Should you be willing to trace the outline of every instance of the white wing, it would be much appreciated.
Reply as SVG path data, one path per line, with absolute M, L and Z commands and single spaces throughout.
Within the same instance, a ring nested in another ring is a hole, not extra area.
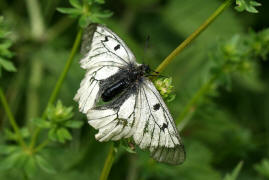
M 88 27 L 85 32 L 83 38 L 84 40 L 82 44 L 82 53 L 85 54 L 84 58 L 80 61 L 81 67 L 85 69 L 89 69 L 98 66 L 114 65 L 119 66 L 125 66 L 131 63 L 136 63 L 135 57 L 127 46 L 117 35 L 107 28 L 105 26 L 93 24 Z
M 159 93 L 151 81 L 145 78 L 141 87 L 138 94 L 138 102 L 136 108 L 136 120 L 135 131 L 133 136 L 135 141 L 142 149 L 146 148 L 150 148 L 151 155 L 154 159 L 161 162 L 165 162 L 171 164 L 178 164 L 182 163 L 185 159 L 185 151 L 172 117 L 169 112 L 164 102 Z
M 91 24 L 85 31 L 83 38 L 82 49 L 82 53 L 84 53 L 84 58 L 80 62 L 82 68 L 87 69 L 87 72 L 85 76 L 80 85 L 80 88 L 74 98 L 79 104 L 79 108 L 81 112 L 86 113 L 90 109 L 95 106 L 96 102 L 100 97 L 100 82 L 105 79 L 117 73 L 121 69 L 131 63 L 135 64 L 135 57 L 126 45 L 117 35 L 107 28 L 101 25 Z
M 122 138 L 127 138 L 132 136 L 136 144 L 142 149 L 149 149 L 153 158 L 158 161 L 173 164 L 179 164 L 183 162 L 185 158 L 185 151 L 172 118 L 164 102 L 152 82 L 145 78 L 143 84 L 134 92 L 127 92 L 122 96 L 107 106 L 94 108 L 88 111 L 87 115 L 90 125 L 99 130 L 95 137 L 98 141 L 118 140 Z

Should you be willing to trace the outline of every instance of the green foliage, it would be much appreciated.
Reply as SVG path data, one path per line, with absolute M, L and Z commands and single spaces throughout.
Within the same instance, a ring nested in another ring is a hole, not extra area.
M 261 175 L 267 178 L 269 178 L 269 161 L 268 159 L 264 159 L 259 163 L 254 165 L 255 170 Z
M 48 173 L 55 173 L 54 169 L 41 154 L 33 154 L 29 151 L 25 149 L 23 149 L 19 146 L 15 145 L 1 145 L 0 148 L 1 148 L 0 153 L 0 157 L 3 158 L 0 162 L 0 170 L 1 172 L 6 171 L 12 169 L 19 169 L 24 171 L 28 177 L 32 177 L 37 174 L 36 173 L 38 170 L 38 168 L 43 170 L 47 172 Z
M 162 77 L 160 78 L 156 78 L 158 79 L 154 80 L 154 84 L 159 92 L 160 92 L 161 95 L 165 101 L 170 102 L 174 100 L 175 98 L 175 93 L 173 93 L 173 88 L 174 88 L 172 84 L 172 78 L 166 78 Z
M 50 105 L 47 110 L 46 119 L 38 118 L 34 120 L 38 127 L 43 128 L 49 129 L 48 136 L 52 141 L 57 141 L 63 143 L 67 140 L 71 140 L 72 136 L 68 130 L 68 128 L 80 128 L 83 124 L 83 122 L 81 121 L 72 120 L 73 114 L 72 109 L 74 108 L 70 107 L 67 107 L 63 106 L 62 102 L 58 101 L 54 107 L 54 105 Z
M 101 23 L 103 22 L 102 19 L 105 18 L 112 16 L 112 12 L 108 10 L 103 10 L 98 6 L 105 3 L 105 1 L 103 0 L 88 0 L 84 1 L 84 4 L 81 4 L 80 0 L 69 0 L 70 4 L 71 4 L 72 8 L 57 8 L 58 11 L 62 13 L 67 14 L 74 18 L 79 18 L 79 25 L 83 28 L 90 24 L 91 23 Z
M 226 41 L 220 41 L 217 47 L 213 49 L 210 55 L 211 60 L 215 63 L 211 69 L 212 76 L 218 76 L 219 82 L 226 86 L 226 88 L 231 89 L 231 75 L 236 72 L 238 74 L 252 76 L 255 72 L 256 62 L 261 58 L 265 60 L 268 54 L 269 46 L 269 29 L 266 29 L 258 33 L 252 31 L 246 35 L 237 35 L 233 36 L 230 40 Z
M 240 12 L 245 11 L 252 13 L 258 13 L 258 9 L 257 11 L 256 7 L 261 6 L 261 3 L 258 2 L 254 0 L 236 0 L 236 3 L 237 7 L 236 5 L 235 9 Z
M 242 168 L 243 164 L 242 160 L 241 162 L 239 162 L 232 172 L 231 174 L 227 174 L 224 178 L 224 180 L 236 180 Z
M 0 18 L 0 78 L 2 75 L 2 69 L 7 70 L 5 71 L 15 72 L 16 70 L 15 66 L 13 64 L 9 59 L 12 58 L 13 54 L 10 50 L 11 45 L 12 47 L 12 41 L 9 39 L 8 34 L 9 36 L 9 31 L 8 31 L 4 22 L 4 19 L 1 15 Z

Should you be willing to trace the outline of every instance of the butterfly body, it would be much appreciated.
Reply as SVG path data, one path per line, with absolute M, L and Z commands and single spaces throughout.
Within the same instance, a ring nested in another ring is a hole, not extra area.
M 118 96 L 120 94 L 125 91 L 129 88 L 136 89 L 140 81 L 141 82 L 142 81 L 142 77 L 145 77 L 150 71 L 149 66 L 144 64 L 138 65 L 138 66 L 134 64 L 130 64 L 128 67 L 127 71 L 120 71 L 114 76 L 122 78 L 121 79 L 113 77 L 111 78 L 113 79 L 120 79 L 111 85 L 111 79 L 105 80 L 109 82 L 110 86 L 105 89 L 101 96 L 102 100 L 105 102 L 107 102 Z
M 172 117 L 170 113 L 158 91 L 148 77 L 150 74 L 149 66 L 137 63 L 134 55 L 123 41 L 114 33 L 109 29 L 102 25 L 94 24 L 87 28 L 83 38 L 82 51 L 84 54 L 84 58 L 80 60 L 81 67 L 86 70 L 86 74 L 74 99 L 78 102 L 80 111 L 87 115 L 88 123 L 94 128 L 99 130 L 95 137 L 99 141 L 119 140 L 123 138 L 128 138 L 132 137 L 135 143 L 142 149 L 149 149 L 152 157 L 157 161 L 172 164 L 181 164 L 185 159 L 185 150 Z M 105 103 L 101 105 L 97 103 L 102 99 Z

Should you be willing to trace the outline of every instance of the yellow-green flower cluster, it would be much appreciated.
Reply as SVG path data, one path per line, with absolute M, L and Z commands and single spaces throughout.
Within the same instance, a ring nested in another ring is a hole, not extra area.
M 165 101 L 170 102 L 174 100 L 175 99 L 175 95 L 173 91 L 172 79 L 171 77 L 169 78 L 162 77 L 157 79 L 154 82 L 155 86 L 160 93 L 161 95 Z

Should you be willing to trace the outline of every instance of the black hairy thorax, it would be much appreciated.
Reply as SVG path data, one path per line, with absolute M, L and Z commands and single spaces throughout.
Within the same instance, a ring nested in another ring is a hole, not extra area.
M 148 65 L 143 64 L 139 65 L 131 64 L 125 69 L 123 69 L 114 75 L 103 81 L 101 84 L 102 91 L 101 96 L 102 101 L 106 102 L 110 101 L 124 92 L 128 90 L 135 91 L 137 87 L 142 81 L 143 77 L 148 75 L 150 71 L 150 69 Z

